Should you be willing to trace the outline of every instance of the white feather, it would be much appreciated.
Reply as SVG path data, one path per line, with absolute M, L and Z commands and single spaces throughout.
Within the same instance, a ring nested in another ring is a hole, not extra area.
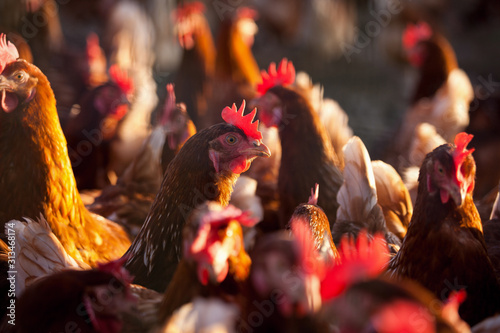
M 41 215 L 37 222 L 25 217 L 26 222 L 15 220 L 7 222 L 6 227 L 10 227 L 14 230 L 15 236 L 15 261 L 16 281 L 16 296 L 19 296 L 30 283 L 35 279 L 51 273 L 70 268 L 73 269 L 86 269 L 90 268 L 87 264 L 69 256 L 60 242 L 53 233 L 44 217 Z
M 360 138 L 353 136 L 343 148 L 345 162 L 344 173 L 344 182 L 337 195 L 339 206 L 337 213 L 337 220 L 356 221 L 364 221 L 377 203 L 376 188 L 374 176 L 369 155 L 367 150 Z

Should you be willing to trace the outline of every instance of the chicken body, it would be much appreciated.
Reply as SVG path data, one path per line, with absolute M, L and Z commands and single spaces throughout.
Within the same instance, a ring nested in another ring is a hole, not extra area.
M 440 146 L 427 155 L 420 170 L 417 200 L 409 227 L 400 250 L 390 264 L 390 270 L 397 275 L 415 280 L 431 291 L 441 300 L 445 300 L 452 291 L 462 289 L 467 292 L 467 299 L 460 308 L 460 316 L 472 326 L 499 310 L 499 286 L 486 250 L 480 218 L 472 198 L 472 190 L 474 186 L 475 164 L 471 155 L 467 155 L 457 169 L 454 157 L 457 153 L 457 147 L 450 144 Z
M 453 48 L 445 38 L 437 33 L 432 32 L 431 28 L 424 22 L 416 26 L 410 26 L 406 29 L 403 40 L 410 63 L 418 69 L 420 77 L 411 97 L 411 105 L 405 114 L 394 142 L 395 156 L 390 157 L 395 159 L 390 161 L 399 170 L 411 166 L 411 158 L 408 154 L 408 149 L 414 140 L 416 127 L 420 124 L 426 122 L 434 126 L 438 134 L 442 136 L 446 141 L 452 141 L 456 134 L 465 129 L 469 122 L 469 105 L 474 95 L 471 83 L 466 73 L 459 68 Z
M 215 201 L 224 206 L 228 204 L 234 183 L 241 172 L 246 171 L 255 157 L 260 156 L 269 156 L 269 151 L 266 146 L 246 136 L 242 130 L 235 126 L 228 124 L 218 124 L 197 133 L 187 141 L 169 165 L 165 173 L 161 188 L 155 199 L 145 223 L 131 247 L 127 253 L 130 257 L 126 264 L 126 268 L 135 276 L 135 283 L 163 292 L 172 278 L 181 256 L 182 229 L 188 216 L 195 207 L 207 200 Z
M 18 60 L 7 64 L 0 76 L 0 91 L 2 98 L 0 117 L 0 194 L 3 199 L 0 205 L 0 220 L 2 225 L 12 219 L 20 219 L 24 217 L 35 219 L 42 213 L 52 230 L 70 256 L 93 266 L 98 262 L 119 258 L 131 244 L 124 230 L 112 222 L 102 219 L 98 220 L 84 207 L 77 189 L 66 146 L 66 142 L 57 117 L 54 95 L 45 76 L 39 69 L 23 60 Z
M 182 59 L 175 78 L 175 89 L 178 100 L 184 103 L 191 119 L 192 119 L 197 128 L 201 128 L 201 119 L 207 111 L 206 98 L 207 94 L 210 94 L 209 87 L 210 82 L 213 78 L 215 63 L 215 47 L 210 27 L 204 15 L 204 5 L 198 2 L 194 2 L 183 5 L 179 5 L 176 12 L 177 20 L 176 27 L 179 40 L 183 49 Z
M 107 174 L 109 161 L 110 145 L 118 130 L 120 121 L 128 111 L 128 104 L 127 95 L 116 83 L 108 82 L 93 89 L 83 98 L 79 112 L 74 116 L 69 118 L 64 127 L 64 132 L 68 142 L 68 148 L 77 184 L 80 190 L 101 188 L 110 183 Z
M 283 229 L 292 215 L 296 207 L 304 201 L 304 193 L 308 193 L 315 183 L 319 184 L 322 190 L 322 194 L 318 201 L 318 205 L 323 209 L 331 225 L 335 222 L 338 205 L 337 198 L 337 193 L 344 180 L 338 166 L 338 160 L 327 134 L 316 113 L 304 96 L 292 88 L 281 86 L 275 86 L 267 91 L 257 102 L 261 113 L 260 117 L 267 127 L 274 126 L 278 127 L 282 150 L 282 154 L 278 180 L 278 189 L 280 204 L 279 212 L 281 225 Z
M 136 300 L 130 293 L 130 284 L 112 273 L 97 269 L 83 271 L 67 270 L 44 277 L 27 289 L 17 302 L 17 320 L 14 332 L 19 333 L 38 332 L 43 333 L 68 331 L 68 326 L 79 332 L 97 332 L 116 333 L 121 332 L 122 324 L 121 315 L 125 313 L 131 313 Z

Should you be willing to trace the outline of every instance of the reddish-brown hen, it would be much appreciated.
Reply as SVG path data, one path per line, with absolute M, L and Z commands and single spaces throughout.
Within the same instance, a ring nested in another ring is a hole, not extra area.
M 70 256 L 93 266 L 99 261 L 113 260 L 123 255 L 130 243 L 124 230 L 112 222 L 96 218 L 84 207 L 77 189 L 66 146 L 66 142 L 58 120 L 54 95 L 46 76 L 36 67 L 23 60 L 16 60 L 17 52 L 13 46 L 6 43 L 3 34 L 0 38 L 0 195 L 0 221 L 2 225 L 12 219 L 21 219 L 25 216 L 36 220 L 42 213 L 52 230 Z
M 499 309 L 500 290 L 485 245 L 480 217 L 473 201 L 472 194 L 474 186 L 475 165 L 471 150 L 465 148 L 473 137 L 461 132 L 455 139 L 455 145 L 445 144 L 440 146 L 427 155 L 420 170 L 418 193 L 413 215 L 406 235 L 400 250 L 391 263 L 389 268 L 396 275 L 412 279 L 420 283 L 444 301 L 453 290 L 466 289 L 467 298 L 460 308 L 460 314 L 471 326 L 492 315 Z

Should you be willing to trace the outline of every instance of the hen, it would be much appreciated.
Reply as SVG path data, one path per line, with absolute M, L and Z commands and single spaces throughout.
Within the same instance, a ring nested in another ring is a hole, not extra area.
M 190 117 L 198 128 L 203 128 L 200 123 L 201 119 L 207 113 L 206 97 L 211 93 L 209 84 L 213 78 L 215 67 L 215 60 L 216 54 L 215 47 L 209 24 L 204 16 L 205 6 L 200 2 L 194 1 L 192 2 L 179 4 L 175 12 L 177 33 L 183 52 L 182 59 L 175 78 L 175 88 L 177 97 L 179 101 L 185 104 Z
M 134 88 L 131 79 L 115 65 L 109 68 L 110 77 L 109 81 L 93 89 L 84 95 L 79 108 L 74 106 L 63 128 L 68 144 L 68 151 L 79 190 L 101 188 L 110 183 L 108 176 L 110 146 L 118 131 L 121 122 L 129 110 L 129 102 Z
M 263 71 L 262 76 L 263 82 L 257 88 L 261 96 L 256 102 L 260 111 L 259 117 L 267 127 L 278 127 L 282 151 L 281 162 L 278 179 L 278 192 L 280 204 L 279 211 L 281 227 L 285 227 L 296 207 L 304 201 L 303 196 L 316 183 L 322 187 L 322 195 L 318 201 L 318 205 L 322 207 L 331 225 L 335 222 L 338 205 L 337 198 L 337 193 L 344 179 L 338 167 L 339 163 L 327 134 L 316 113 L 306 98 L 297 90 L 289 86 L 295 79 L 295 70 L 292 63 L 283 58 L 277 70 L 275 63 L 271 63 L 268 72 Z
M 291 234 L 283 230 L 266 234 L 257 240 L 256 244 L 251 253 L 252 267 L 248 281 L 249 289 L 242 307 L 242 315 L 236 331 L 243 332 L 326 332 L 326 328 L 317 320 L 316 315 L 321 307 L 320 284 L 324 271 L 324 265 L 315 246 L 312 233 L 309 226 L 301 219 L 291 222 Z
M 235 100 L 248 99 L 255 97 L 255 85 L 260 82 L 260 71 L 251 49 L 254 42 L 254 37 L 258 29 L 255 21 L 257 14 L 254 10 L 246 7 L 240 7 L 229 16 L 224 18 L 219 27 L 216 46 L 215 72 L 212 84 L 211 93 L 208 99 L 209 110 L 218 110 L 228 104 Z M 216 112 L 207 112 L 203 126 L 208 126 L 220 122 L 220 115 Z
M 137 156 L 118 179 L 116 184 L 105 187 L 101 193 L 89 207 L 90 210 L 126 226 L 130 233 L 135 237 L 145 220 L 156 195 L 160 188 L 164 172 L 167 166 L 187 139 L 193 135 L 196 131 L 193 124 L 188 115 L 183 104 L 177 104 L 172 84 L 168 84 L 167 89 L 167 97 L 159 123 L 156 125 Z
M 457 133 L 465 129 L 469 121 L 469 104 L 473 98 L 473 90 L 466 73 L 459 69 L 454 51 L 449 43 L 444 37 L 432 31 L 428 24 L 422 22 L 415 25 L 409 25 L 406 29 L 403 36 L 403 44 L 406 50 L 410 63 L 419 69 L 420 77 L 416 86 L 411 101 L 411 106 L 406 113 L 396 138 L 394 139 L 396 154 L 400 161 L 394 161 L 398 168 L 405 167 L 408 159 L 406 152 L 411 143 L 415 128 L 419 124 L 425 122 L 430 123 L 445 140 L 451 141 Z
M 499 309 L 499 287 L 486 248 L 480 219 L 472 197 L 474 187 L 475 165 L 471 150 L 465 148 L 473 137 L 461 132 L 455 139 L 455 144 L 443 144 L 427 155 L 420 170 L 417 200 L 409 227 L 400 250 L 391 263 L 389 269 L 395 275 L 412 279 L 420 283 L 443 301 L 453 290 L 465 289 L 468 295 L 460 310 L 460 315 L 468 324 L 473 325 L 493 314 Z
M 156 81 L 153 76 L 153 70 L 155 55 L 153 50 L 155 41 L 154 25 L 145 8 L 146 3 L 138 1 L 113 1 L 109 3 L 104 3 L 104 7 L 109 7 L 103 18 L 106 24 L 102 43 L 109 58 L 109 63 L 118 65 L 133 81 L 135 89 L 133 98 L 127 116 L 123 120 L 117 134 L 118 140 L 114 140 L 111 145 L 110 167 L 119 177 L 140 150 L 144 141 L 150 133 L 151 115 L 158 102 Z
M 343 237 L 339 249 L 340 261 L 328 269 L 324 278 L 321 283 L 321 293 L 324 305 L 320 314 L 334 331 L 347 332 L 365 332 L 369 331 L 384 332 L 448 332 L 463 333 L 470 332 L 470 328 L 459 317 L 457 312 L 459 304 L 463 301 L 465 292 L 450 296 L 445 305 L 435 299 L 433 295 L 416 283 L 408 280 L 397 281 L 384 276 L 384 272 L 389 262 L 389 255 L 386 244 L 382 235 L 376 234 L 370 242 L 367 232 L 362 230 L 355 242 L 352 237 Z
M 233 184 L 241 173 L 247 170 L 256 156 L 270 156 L 268 148 L 261 142 L 262 136 L 258 129 L 258 122 L 252 123 L 256 110 L 244 116 L 245 101 L 238 111 L 235 106 L 223 109 L 222 116 L 227 123 L 218 124 L 197 133 L 187 141 L 167 168 L 160 190 L 156 197 L 149 214 L 137 237 L 127 253 L 130 257 L 125 266 L 135 277 L 134 283 L 163 292 L 172 278 L 181 256 L 182 229 L 188 216 L 195 207 L 207 200 L 212 200 L 226 206 L 229 201 Z
M 164 322 L 172 315 L 173 311 L 197 297 L 216 297 L 223 300 L 237 294 L 241 288 L 237 286 L 249 275 L 251 260 L 244 248 L 242 226 L 252 227 L 257 221 L 233 206 L 222 207 L 219 203 L 207 202 L 196 208 L 188 219 L 183 231 L 183 256 L 175 273 L 171 283 L 166 290 L 160 311 L 160 321 Z
M 115 224 L 102 218 L 98 219 L 85 208 L 78 193 L 74 176 L 72 172 L 65 139 L 58 120 L 54 96 L 49 83 L 44 75 L 37 67 L 22 60 L 17 60 L 17 50 L 1 35 L 0 41 L 0 195 L 3 199 L 0 204 L 0 222 L 4 225 L 8 220 L 26 217 L 36 219 L 41 213 L 68 254 L 75 259 L 93 266 L 99 261 L 111 260 L 121 256 L 129 246 L 130 242 L 124 230 Z
M 80 271 L 72 270 L 67 270 L 50 275 L 40 279 L 25 291 L 16 303 L 16 323 L 14 331 L 19 333 L 38 332 L 42 333 L 57 332 L 65 332 L 69 330 L 84 332 L 98 332 L 117 333 L 122 331 L 122 314 L 131 315 L 137 299 L 131 294 L 130 285 L 131 277 L 121 266 L 120 260 L 102 265 L 99 265 L 97 269 Z

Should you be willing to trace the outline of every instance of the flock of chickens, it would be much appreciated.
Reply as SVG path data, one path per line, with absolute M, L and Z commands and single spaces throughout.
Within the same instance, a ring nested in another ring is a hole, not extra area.
M 33 64 L 30 49 L 13 31 L 0 34 L 0 220 L 3 232 L 0 240 L 2 332 L 471 332 L 496 332 L 500 331 L 500 233 L 500 202 L 489 199 L 477 204 L 487 213 L 480 214 L 473 199 L 476 177 L 476 165 L 470 145 L 472 135 L 465 133 L 473 91 L 467 75 L 459 69 L 451 44 L 424 22 L 410 23 L 400 38 L 409 60 L 421 73 L 405 117 L 384 161 L 372 161 L 364 144 L 349 127 L 346 114 L 335 101 L 323 98 L 321 88 L 313 84 L 306 73 L 296 73 L 293 63 L 285 58 L 261 71 L 251 53 L 257 12 L 243 6 L 223 21 L 215 44 L 201 3 L 195 1 L 180 4 L 175 11 L 176 31 L 184 53 L 174 81 L 166 86 L 166 98 L 155 110 L 157 96 L 149 90 L 151 78 L 134 70 L 149 63 L 140 52 L 123 57 L 127 48 L 138 47 L 133 38 L 114 47 L 110 66 L 96 34 L 88 36 L 79 102 L 68 110 L 60 107 L 57 88 L 52 89 L 46 74 Z M 128 0 L 116 12 L 133 10 Z M 124 36 L 131 31 L 129 26 L 115 33 Z

